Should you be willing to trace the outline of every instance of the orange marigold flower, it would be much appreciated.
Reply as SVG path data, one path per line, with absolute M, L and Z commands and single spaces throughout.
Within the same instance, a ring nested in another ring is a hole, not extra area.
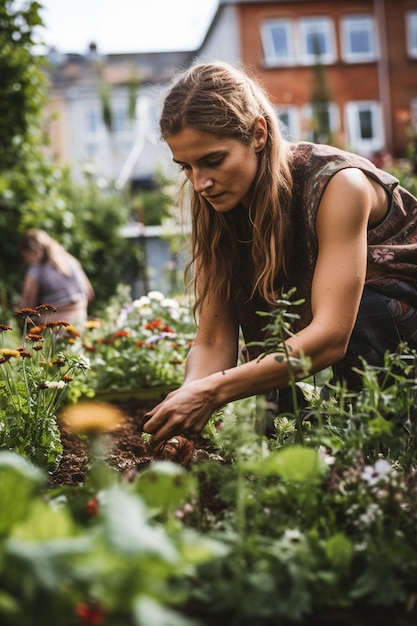
M 70 324 L 66 324 L 66 333 L 71 335 L 74 337 L 79 337 L 80 335 L 79 331 L 72 325 Z
M 124 419 L 123 413 L 115 407 L 103 402 L 79 402 L 73 405 L 68 405 L 62 412 L 60 418 L 71 434 L 91 434 L 95 432 L 110 432 L 118 428 Z
M 158 329 L 162 321 L 160 317 L 159 317 L 149 322 L 145 325 L 145 329 L 154 330 L 154 329 Z
M 74 379 L 68 375 L 66 373 L 64 376 L 63 374 L 62 380 L 66 383 L 72 382 Z
M 102 338 L 97 340 L 99 344 L 110 345 L 114 345 L 114 343 L 113 339 L 107 338 Z
M 14 329 L 10 326 L 4 324 L 0 324 L 0 331 L 3 331 L 12 330 Z
M 89 320 L 85 323 L 84 327 L 87 329 L 101 328 L 102 324 L 100 320 Z
M 36 311 L 43 312 L 58 312 L 58 309 L 54 306 L 50 304 L 46 303 L 34 307 L 36 308 Z
M 140 340 L 136 342 L 136 346 L 138 347 L 142 347 L 145 343 L 145 340 Z
M 89 345 L 85 343 L 83 343 L 83 348 L 88 351 L 93 352 L 97 351 L 97 348 L 94 346 Z
M 21 355 L 19 351 L 14 349 L 5 348 L 1 348 L 0 350 L 0 354 L 1 362 L 3 363 L 8 360 L 12 358 L 20 358 Z
M 46 325 L 45 324 L 41 324 L 41 325 L 34 326 L 31 330 L 32 333 L 38 334 L 42 332 L 46 329 Z
M 115 337 L 113 338 L 119 338 L 126 337 L 130 335 L 129 331 L 125 330 L 119 330 L 121 331 L 116 331 L 113 336 Z

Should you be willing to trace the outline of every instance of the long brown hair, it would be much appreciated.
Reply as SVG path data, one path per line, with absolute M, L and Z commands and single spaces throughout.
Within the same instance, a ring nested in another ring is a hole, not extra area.
M 242 283 L 242 267 L 247 267 L 243 281 L 250 281 L 252 297 L 257 291 L 267 302 L 276 303 L 276 285 L 279 280 L 283 281 L 287 273 L 286 260 L 291 243 L 288 213 L 292 194 L 292 181 L 288 158 L 288 145 L 281 134 L 277 115 L 265 92 L 255 80 L 238 68 L 223 62 L 194 63 L 175 79 L 164 100 L 160 121 L 161 136 L 165 140 L 188 127 L 220 136 L 234 137 L 249 146 L 253 136 L 257 121 L 263 116 L 267 125 L 267 139 L 265 147 L 259 154 L 259 164 L 253 187 L 253 200 L 246 215 L 242 208 L 218 214 L 198 192 L 191 193 L 191 259 L 186 269 L 187 273 L 192 267 L 197 311 L 210 292 L 222 298 L 236 297 Z M 249 256 L 247 247 L 243 253 L 238 241 L 249 235 L 251 264 L 242 263 L 242 258 Z
M 31 229 L 26 231 L 22 239 L 20 248 L 22 253 L 26 251 L 36 255 L 36 262 L 42 265 L 49 263 L 54 266 L 57 271 L 67 277 L 71 275 L 71 255 L 55 240 L 48 235 L 45 231 L 38 229 Z

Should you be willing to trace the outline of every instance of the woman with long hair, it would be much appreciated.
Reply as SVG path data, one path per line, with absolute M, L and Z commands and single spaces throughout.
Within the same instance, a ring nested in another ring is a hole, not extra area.
M 42 304 L 49 304 L 56 308 L 57 312 L 48 312 L 48 321 L 61 320 L 74 325 L 81 331 L 87 319 L 88 305 L 94 297 L 94 293 L 91 283 L 77 259 L 69 253 L 55 240 L 44 231 L 39 229 L 30 229 L 24 234 L 20 249 L 23 260 L 28 267 L 24 279 L 20 302 L 20 308 L 34 308 Z
M 295 334 L 285 341 L 291 358 L 309 357 L 309 376 L 332 365 L 334 378 L 345 382 L 349 389 L 357 389 L 361 382 L 352 368 L 361 366 L 361 358 L 374 365 L 382 365 L 386 350 L 395 351 L 402 340 L 417 349 L 417 200 L 389 173 L 376 168 L 369 160 L 331 146 L 288 142 L 282 135 L 275 111 L 262 87 L 244 71 L 225 62 L 197 63 L 177 76 L 165 97 L 160 120 L 161 134 L 191 188 L 192 252 L 189 267 L 194 281 L 197 334 L 187 360 L 184 384 L 151 411 L 144 429 L 162 440 L 186 430 L 200 432 L 213 412 L 230 401 L 289 388 L 290 376 L 288 360 L 272 353 L 258 360 L 259 352 L 251 346 L 246 349 L 247 361 L 237 366 L 240 328 L 246 343 L 264 341 L 267 319 L 256 313 L 273 311 L 280 296 L 295 287 L 295 299 L 302 299 L 292 330 Z M 296 377 L 306 377 L 306 372 L 296 371 Z

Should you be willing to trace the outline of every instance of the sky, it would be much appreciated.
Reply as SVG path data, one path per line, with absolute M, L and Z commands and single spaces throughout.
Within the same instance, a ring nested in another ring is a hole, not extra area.
M 118 53 L 187 50 L 193 50 L 200 45 L 218 5 L 219 0 L 38 0 L 42 6 L 41 14 L 45 27 L 40 34 L 42 39 L 49 47 L 53 47 L 62 52 L 86 53 L 91 42 L 95 42 L 99 52 L 105 54 Z

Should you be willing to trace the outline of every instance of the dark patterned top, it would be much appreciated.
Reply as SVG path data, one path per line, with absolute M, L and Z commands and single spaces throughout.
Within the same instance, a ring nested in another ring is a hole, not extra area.
M 295 309 L 300 318 L 295 322 L 293 330 L 297 332 L 311 322 L 311 286 L 318 253 L 318 245 L 315 225 L 319 205 L 329 180 L 339 171 L 346 168 L 358 168 L 381 184 L 387 192 L 389 200 L 388 214 L 382 222 L 368 230 L 368 268 L 366 282 L 382 292 L 417 308 L 417 199 L 401 186 L 394 176 L 377 168 L 366 158 L 329 146 L 303 142 L 291 145 L 292 155 L 293 197 L 291 211 L 293 241 L 291 262 L 287 264 L 292 270 L 291 279 L 284 289 L 296 287 L 295 297 L 304 299 L 304 304 Z M 257 315 L 255 311 L 268 310 L 266 303 L 259 297 L 250 299 L 249 285 L 246 293 L 242 293 L 237 302 L 239 318 L 243 333 L 246 342 L 262 340 L 265 318 Z M 251 357 L 258 352 L 254 350 Z

